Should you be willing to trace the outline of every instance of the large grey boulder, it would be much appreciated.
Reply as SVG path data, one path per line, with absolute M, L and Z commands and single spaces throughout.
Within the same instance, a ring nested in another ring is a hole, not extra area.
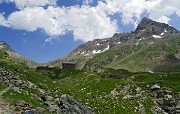
M 92 111 L 93 110 L 83 105 L 79 102 L 77 101 L 72 97 L 64 95 L 62 95 L 60 101 L 60 105 L 59 103 L 60 110 L 57 112 L 60 114 L 94 114 L 94 112 Z

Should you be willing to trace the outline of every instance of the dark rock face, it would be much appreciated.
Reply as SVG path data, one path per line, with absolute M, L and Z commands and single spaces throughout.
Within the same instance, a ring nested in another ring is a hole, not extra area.
M 58 113 L 63 114 L 94 114 L 92 110 L 92 109 L 86 107 L 82 105 L 82 104 L 75 100 L 71 97 L 64 95 L 62 97 L 61 95 L 61 100 L 59 105 L 60 109 L 60 112 Z
M 100 39 L 96 39 L 92 41 L 89 41 L 85 44 L 83 44 L 77 47 L 76 49 L 71 52 L 69 56 L 80 55 L 92 55 L 94 54 L 103 52 L 111 48 L 111 47 L 115 47 L 114 46 L 122 44 L 128 41 L 128 37 L 132 34 L 130 33 L 116 33 L 110 38 Z
M 152 35 L 153 34 L 157 35 L 164 34 L 169 34 L 178 33 L 178 29 L 177 31 L 174 27 L 172 27 L 167 24 L 154 21 L 145 17 L 145 18 L 142 19 L 142 20 L 137 27 L 134 33 L 139 34 L 140 34 L 145 37 L 148 37 Z
M 165 112 L 169 114 L 179 114 L 180 110 L 179 109 L 179 101 L 180 97 L 178 95 L 174 95 L 171 91 L 165 90 L 155 90 L 155 91 L 153 90 L 151 94 L 152 97 L 154 97 L 155 101 L 161 109 Z
M 172 27 L 167 24 L 154 21 L 145 17 L 142 20 L 139 24 L 134 32 L 128 33 L 115 33 L 112 37 L 103 39 L 96 39 L 92 41 L 88 41 L 88 42 L 79 46 L 74 50 L 71 52 L 69 56 L 75 56 L 79 55 L 90 56 L 98 53 L 105 52 L 103 51 L 107 49 L 107 47 L 111 48 L 118 45 L 123 45 L 129 43 L 133 43 L 134 40 L 136 43 L 136 39 L 147 38 L 151 37 L 154 35 L 156 35 L 162 37 L 165 35 L 174 34 L 180 32 L 173 27 Z

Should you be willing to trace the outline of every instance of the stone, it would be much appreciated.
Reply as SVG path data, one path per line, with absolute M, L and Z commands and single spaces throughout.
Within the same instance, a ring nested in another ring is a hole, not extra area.
M 62 95 L 60 99 L 60 103 L 59 106 L 60 108 L 59 113 L 62 114 L 94 114 L 94 112 L 92 111 L 93 110 L 83 105 L 79 102 L 77 101 L 72 97 L 64 95 Z
M 142 98 L 142 94 L 137 94 L 136 93 L 135 98 L 141 99 L 139 98 Z
M 129 91 L 131 87 L 130 85 L 126 85 L 128 86 L 124 86 L 124 87 L 121 91 L 122 94 L 124 95 L 129 92 Z
M 16 84 L 19 86 L 20 84 L 21 86 L 23 82 L 21 80 L 17 80 Z
M 152 86 L 151 85 L 151 90 L 155 90 L 160 89 L 160 86 L 156 84 Z
M 51 96 L 46 96 L 46 101 L 52 101 L 53 99 L 53 97 Z
M 114 97 L 119 95 L 120 94 L 116 91 L 116 87 L 113 91 L 112 90 L 110 94 Z
M 165 95 L 165 98 L 168 100 L 172 100 L 173 98 L 173 96 L 171 95 Z
M 45 109 L 38 107 L 35 109 L 25 111 L 25 114 L 45 114 Z
M 124 100 L 133 100 L 134 98 L 134 96 L 132 95 L 127 95 L 122 98 Z
M 134 90 L 136 90 L 136 94 L 140 94 L 141 92 L 141 88 L 139 87 Z
M 58 102 L 59 104 L 60 100 L 59 98 L 55 98 L 54 100 L 57 104 Z
M 154 106 L 151 110 L 152 114 L 168 114 L 164 112 L 163 109 L 157 106 Z
M 49 111 L 54 112 L 56 112 L 58 109 L 59 111 L 59 109 L 58 105 L 54 104 L 50 104 L 49 107 Z
M 19 101 L 14 105 L 17 106 L 18 106 L 22 109 L 20 110 L 24 110 L 24 111 L 32 109 L 32 104 L 27 103 L 24 101 Z
M 146 112 L 145 108 L 143 104 L 139 104 L 138 110 L 139 108 L 138 113 L 139 114 L 146 114 Z
M 180 102 L 179 100 L 176 104 L 176 108 L 179 109 L 180 109 Z

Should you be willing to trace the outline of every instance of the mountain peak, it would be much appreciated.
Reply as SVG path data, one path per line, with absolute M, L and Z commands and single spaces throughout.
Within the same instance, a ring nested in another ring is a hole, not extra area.
M 154 21 L 146 17 L 144 17 L 137 27 L 135 31 L 135 33 L 143 33 L 147 35 L 145 36 L 150 36 L 154 34 L 157 35 L 163 34 L 167 33 L 165 34 L 171 34 L 176 33 L 179 31 L 173 27 L 172 27 L 167 24 Z
M 2 41 L 0 41 L 0 49 L 5 50 L 3 51 L 7 51 L 14 52 L 14 51 L 6 42 Z
M 150 19 L 146 17 L 145 17 L 140 21 L 143 22 L 149 22 L 154 21 Z

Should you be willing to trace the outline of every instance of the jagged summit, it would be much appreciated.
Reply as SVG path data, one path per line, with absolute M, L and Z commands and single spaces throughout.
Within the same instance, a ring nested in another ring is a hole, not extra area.
M 172 27 L 167 24 L 154 21 L 145 17 L 142 20 L 139 24 L 134 32 L 128 33 L 115 33 L 112 37 L 103 39 L 95 39 L 92 41 L 88 41 L 87 43 L 83 44 L 82 44 L 73 50 L 70 54 L 63 58 L 60 58 L 56 60 L 48 62 L 47 64 L 57 66 L 55 65 L 59 66 L 58 62 L 72 59 L 73 59 L 81 62 L 78 67 L 82 69 L 83 65 L 88 59 L 93 57 L 99 54 L 116 47 L 122 47 L 126 45 L 138 45 L 142 42 L 146 43 L 150 45 L 155 44 L 157 39 L 162 39 L 166 37 L 168 35 L 174 35 L 179 32 L 179 31 Z
M 143 35 L 148 36 L 150 36 L 154 34 L 157 35 L 171 34 L 176 33 L 179 31 L 173 27 L 172 27 L 167 24 L 154 21 L 148 18 L 144 17 L 137 27 L 135 31 L 135 33 L 143 33 Z

